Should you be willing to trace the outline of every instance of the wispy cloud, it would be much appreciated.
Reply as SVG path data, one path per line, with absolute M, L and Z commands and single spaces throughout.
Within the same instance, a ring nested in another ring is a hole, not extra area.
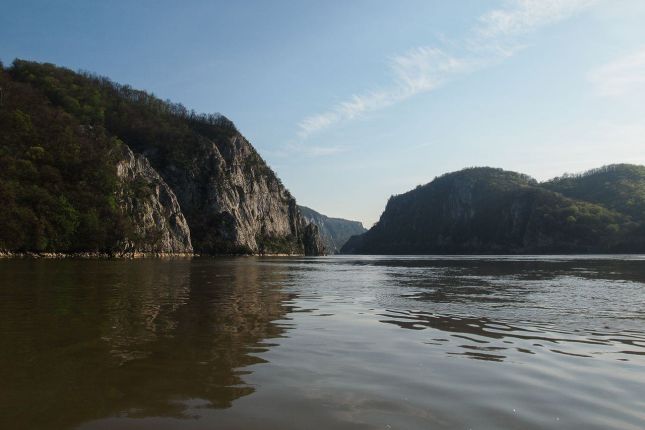
M 437 48 L 425 47 L 418 47 L 391 59 L 390 66 L 396 77 L 397 88 L 399 92 L 401 100 L 423 92 L 431 91 L 440 86 L 447 77 L 470 70 L 475 66 L 474 62 L 456 58 Z
M 518 0 L 512 1 L 508 0 L 506 7 L 490 11 L 479 17 L 479 25 L 476 29 L 476 33 L 483 38 L 493 39 L 503 37 L 514 37 L 532 32 L 542 27 L 569 17 L 592 4 L 596 0 Z
M 306 117 L 298 125 L 298 137 L 303 140 L 314 134 L 341 122 L 348 121 L 367 113 L 388 107 L 420 94 L 430 92 L 440 87 L 458 76 L 470 73 L 509 57 L 523 48 L 521 37 L 538 29 L 566 18 L 588 6 L 596 0 L 511 0 L 504 2 L 504 7 L 487 12 L 480 17 L 469 33 L 463 40 L 450 43 L 443 48 L 431 46 L 420 46 L 389 59 L 388 65 L 392 78 L 391 84 L 385 88 L 352 95 L 348 99 L 337 104 L 326 111 Z
M 638 51 L 614 60 L 595 69 L 590 72 L 588 77 L 590 82 L 595 88 L 596 92 L 602 96 L 613 97 L 623 96 L 628 94 L 632 95 L 637 93 L 642 94 L 645 90 L 645 47 Z
M 309 116 L 299 123 L 299 137 L 304 138 L 343 120 L 351 120 L 365 113 L 385 108 L 394 104 L 405 100 L 417 94 L 430 91 L 440 86 L 447 77 L 465 70 L 470 66 L 461 60 L 449 56 L 438 48 L 424 47 L 417 47 L 401 55 L 396 56 L 390 59 L 389 64 L 394 76 L 394 85 L 388 89 L 357 94 L 338 104 L 331 110 L 315 115 Z

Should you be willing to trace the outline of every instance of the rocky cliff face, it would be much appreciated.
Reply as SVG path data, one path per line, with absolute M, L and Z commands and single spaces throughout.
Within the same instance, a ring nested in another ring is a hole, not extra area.
M 141 153 L 137 155 L 130 153 L 118 166 L 119 177 L 127 177 L 129 184 L 152 183 L 154 190 L 160 190 L 160 199 L 155 200 L 155 193 L 139 195 L 140 203 L 126 199 L 128 210 L 134 212 L 139 231 L 136 237 L 148 237 L 140 243 L 148 243 L 156 237 L 160 237 L 155 246 L 168 252 L 188 252 L 188 245 L 200 253 L 215 254 L 291 254 L 322 255 L 325 248 L 319 236 L 319 231 L 303 218 L 295 200 L 247 140 L 237 131 L 222 139 L 197 138 L 180 162 L 163 157 L 155 146 L 138 147 Z M 150 164 L 147 157 L 154 163 L 155 170 Z
M 313 223 L 310 223 L 305 226 L 304 231 L 304 239 L 303 237 L 305 255 L 323 255 L 328 252 L 326 248 L 325 244 L 319 232 L 319 229 L 317 225 Z
M 315 224 L 319 229 L 324 245 L 328 253 L 337 254 L 350 237 L 364 233 L 366 230 L 360 222 L 337 218 L 331 218 L 307 207 L 299 206 L 300 211 L 307 222 Z
M 122 148 L 122 156 L 116 167 L 117 176 L 120 182 L 118 187 L 117 200 L 122 211 L 131 221 L 132 229 L 123 240 L 122 251 L 126 253 L 193 253 L 189 227 L 174 193 L 162 178 L 151 166 L 147 159 L 141 155 L 135 155 L 125 144 Z
M 176 162 L 164 160 L 154 148 L 141 148 L 175 191 L 190 227 L 196 251 L 206 253 L 302 254 L 320 254 L 322 247 L 304 245 L 315 243 L 317 231 L 306 229 L 307 224 L 302 217 L 295 200 L 246 139 L 236 131 L 230 136 L 219 140 L 199 139 L 191 149 L 191 157 L 180 166 Z

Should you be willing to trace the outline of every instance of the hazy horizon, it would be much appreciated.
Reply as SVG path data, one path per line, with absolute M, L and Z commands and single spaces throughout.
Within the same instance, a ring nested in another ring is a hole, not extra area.
M 112 2 L 105 4 L 70 1 L 54 2 L 8 1 L 0 18 L 0 59 L 7 64 L 16 58 L 55 63 L 68 68 L 88 70 L 181 103 L 199 112 L 220 112 L 230 118 L 276 172 L 299 203 L 329 216 L 359 220 L 368 228 L 378 219 L 390 195 L 403 193 L 442 174 L 469 166 L 491 166 L 522 172 L 541 180 L 617 162 L 645 164 L 645 107 L 640 100 L 645 93 L 645 3 L 634 0 L 564 0 L 466 1 L 454 4 L 438 1 L 409 0 L 404 4 L 362 0 L 345 4 L 286 1 L 271 3 L 250 1 L 233 4 L 196 1 L 187 5 L 170 2 Z

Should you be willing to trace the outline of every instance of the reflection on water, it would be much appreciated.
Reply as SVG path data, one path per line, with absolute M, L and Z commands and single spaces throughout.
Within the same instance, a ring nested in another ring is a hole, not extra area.
M 0 356 L 1 403 L 0 428 L 67 428 L 87 420 L 114 415 L 133 417 L 159 416 L 186 417 L 187 400 L 198 399 L 202 407 L 229 408 L 235 399 L 253 392 L 253 388 L 243 383 L 240 368 L 263 361 L 253 353 L 266 351 L 268 339 L 281 336 L 284 330 L 272 321 L 283 317 L 289 309 L 281 305 L 290 296 L 277 288 L 280 278 L 269 267 L 228 262 L 193 262 L 189 260 L 145 261 L 21 261 L 3 262 L 0 322 L 2 349 Z
M 324 258 L 264 258 L 116 261 L 0 261 L 0 428 L 165 429 L 383 428 L 418 429 L 645 429 L 645 258 L 633 257 L 328 257 Z

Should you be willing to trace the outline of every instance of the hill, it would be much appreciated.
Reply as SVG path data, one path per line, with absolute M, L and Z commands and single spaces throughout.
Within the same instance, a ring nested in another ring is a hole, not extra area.
M 645 216 L 645 166 L 626 164 L 615 164 L 606 166 L 575 175 L 564 175 L 541 184 L 545 188 L 575 199 L 583 200 L 599 204 L 627 215 L 636 220 L 642 220 Z
M 555 191 L 557 182 L 542 184 L 523 174 L 491 168 L 470 168 L 444 175 L 425 185 L 403 194 L 391 197 L 378 223 L 365 234 L 352 237 L 342 249 L 342 253 L 389 254 L 561 253 L 645 252 L 642 216 L 637 219 L 629 213 L 619 211 L 630 204 L 617 197 L 612 204 L 604 207 L 602 198 L 587 201 Z M 609 187 L 620 191 L 619 195 L 628 196 L 633 183 L 614 181 Z

